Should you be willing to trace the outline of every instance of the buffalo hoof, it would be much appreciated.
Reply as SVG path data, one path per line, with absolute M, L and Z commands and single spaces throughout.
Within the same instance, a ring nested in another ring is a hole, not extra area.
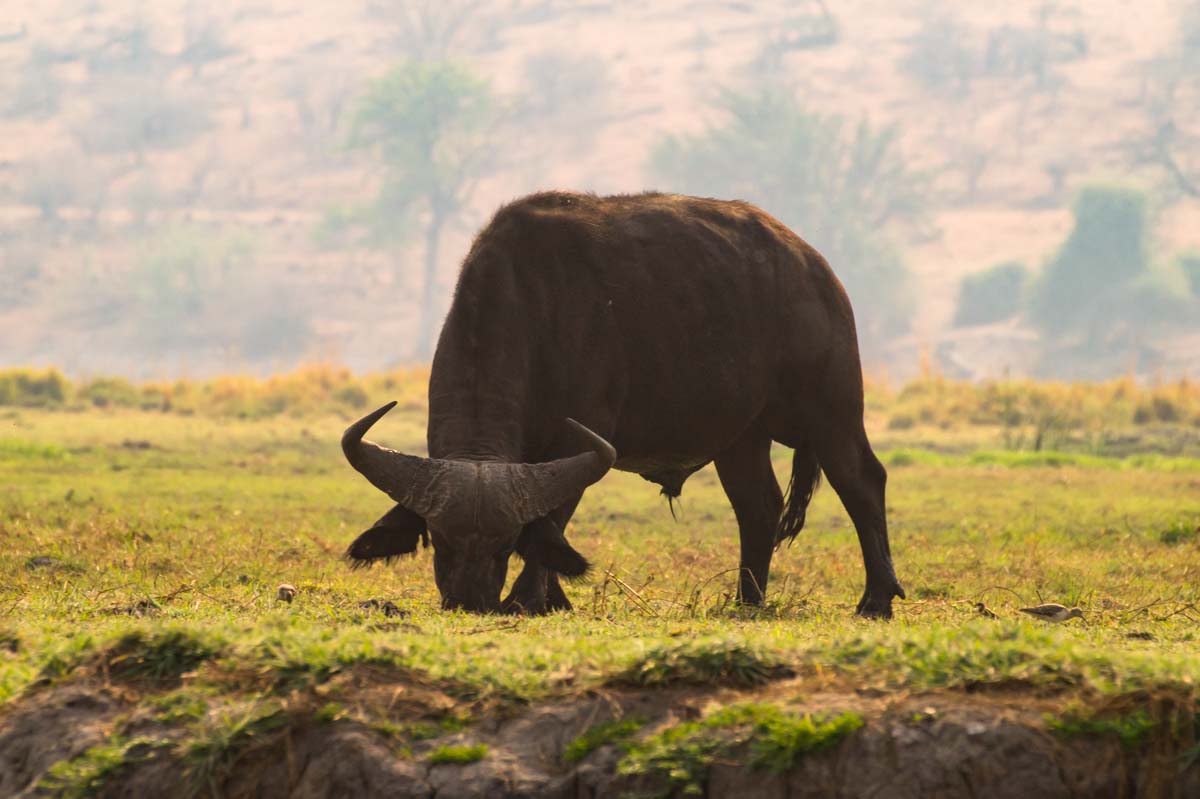
M 865 591 L 856 608 L 856 614 L 864 618 L 890 620 L 893 616 L 892 605 L 893 597 L 905 598 L 904 590 L 896 583 L 892 588 L 876 589 L 868 587 Z
M 546 612 L 569 611 L 573 609 L 571 603 L 567 598 L 558 580 L 555 576 L 551 575 L 548 581 L 547 591 L 546 608 Z

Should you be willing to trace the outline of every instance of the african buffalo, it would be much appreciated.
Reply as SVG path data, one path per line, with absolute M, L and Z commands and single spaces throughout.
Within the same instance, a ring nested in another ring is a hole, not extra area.
M 341 443 L 350 464 L 399 504 L 351 544 L 346 555 L 356 566 L 405 554 L 432 538 L 435 580 L 445 607 L 482 612 L 513 610 L 535 613 L 571 608 L 557 576 L 580 577 L 590 566 L 562 534 L 586 487 L 613 468 L 639 473 L 673 499 L 690 475 L 712 461 L 738 521 L 740 543 L 739 601 L 761 604 L 773 550 L 799 532 L 822 469 L 855 523 L 865 565 L 867 587 L 856 609 L 860 615 L 890 617 L 892 598 L 905 596 L 892 567 L 885 515 L 885 471 L 870 447 L 863 425 L 863 384 L 853 313 L 846 293 L 821 254 L 779 222 L 751 204 L 655 193 L 610 197 L 547 191 L 503 206 L 475 240 L 466 257 L 434 357 L 429 389 L 428 458 L 405 455 L 361 440 L 390 404 L 349 427 Z M 768 458 L 772 440 L 795 449 L 788 496 L 781 493 Z M 500 602 L 510 554 L 519 553 L 525 562 L 508 598 Z

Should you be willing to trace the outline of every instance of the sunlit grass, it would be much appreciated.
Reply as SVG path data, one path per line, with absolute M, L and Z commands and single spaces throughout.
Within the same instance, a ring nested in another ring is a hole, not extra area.
M 344 464 L 337 442 L 347 414 L 235 419 L 111 408 L 84 411 L 5 410 L 3 440 L 14 442 L 0 459 L 0 634 L 0 702 L 40 680 L 60 681 L 101 667 L 108 678 L 169 687 L 178 677 L 213 691 L 250 690 L 272 696 L 325 684 L 356 668 L 385 668 L 435 681 L 465 701 L 526 702 L 594 687 L 677 684 L 749 686 L 788 675 L 893 690 L 909 687 L 956 688 L 1014 679 L 1054 690 L 1129 690 L 1148 685 L 1193 685 L 1200 676 L 1193 653 L 1200 630 L 1200 470 L 1191 456 L 1149 455 L 1125 458 L 1077 453 L 1024 453 L 957 440 L 952 447 L 925 446 L 926 432 L 879 431 L 881 457 L 889 464 L 888 509 L 897 571 L 908 592 L 890 625 L 853 617 L 864 576 L 857 538 L 832 489 L 820 489 L 804 532 L 775 556 L 766 607 L 742 610 L 733 603 L 737 547 L 734 517 L 710 468 L 688 481 L 676 522 L 655 490 L 635 475 L 614 472 L 588 492 L 567 534 L 596 567 L 592 579 L 566 586 L 576 611 L 543 618 L 480 617 L 439 611 L 428 550 L 390 567 L 351 572 L 339 558 L 347 543 L 391 504 Z M 423 409 L 391 414 L 377 435 L 390 444 L 419 453 L 424 431 Z M 1016 612 L 1040 600 L 1082 605 L 1087 620 L 1049 628 Z M 392 602 L 407 614 L 398 619 L 360 605 L 369 598 Z M 292 603 L 278 602 L 276 588 L 285 581 L 299 589 Z M 1002 617 L 994 622 L 976 615 L 979 600 Z M 775 466 L 784 476 L 789 453 L 779 450 Z

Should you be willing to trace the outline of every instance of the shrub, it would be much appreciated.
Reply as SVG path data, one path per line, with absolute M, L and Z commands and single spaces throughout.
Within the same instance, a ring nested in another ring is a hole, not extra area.
M 1190 251 L 1179 255 L 1175 259 L 1176 264 L 1187 280 L 1192 295 L 1200 300 L 1200 251 Z
M 1020 311 L 1028 273 L 1022 263 L 1012 261 L 999 264 L 979 273 L 967 276 L 961 281 L 954 324 L 960 326 L 987 324 L 1012 317 Z
M 52 407 L 61 405 L 68 395 L 71 386 L 64 376 L 56 369 L 37 370 L 29 369 L 10 369 L 0 371 L 0 405 L 10 405 L 36 407 Z
M 77 393 L 78 398 L 97 407 L 137 407 L 140 403 L 140 395 L 137 389 L 126 379 L 119 377 L 104 377 L 92 380 L 81 385 Z
M 1060 333 L 1082 328 L 1092 321 L 1097 305 L 1106 299 L 1118 295 L 1125 284 L 1145 273 L 1147 266 L 1146 213 L 1146 196 L 1138 190 L 1123 187 L 1092 185 L 1081 190 L 1073 206 L 1075 225 L 1067 240 L 1048 264 L 1034 287 L 1030 308 L 1032 320 L 1047 333 Z

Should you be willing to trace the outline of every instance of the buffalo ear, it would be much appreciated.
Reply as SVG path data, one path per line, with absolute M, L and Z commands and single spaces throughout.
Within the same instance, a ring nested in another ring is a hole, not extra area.
M 401 506 L 397 505 L 351 543 L 344 555 L 354 569 L 368 567 L 378 560 L 390 561 L 400 556 L 415 553 L 418 542 L 429 545 L 426 522 L 422 517 Z
M 582 577 L 586 575 L 590 568 L 589 562 L 567 542 L 564 535 L 555 523 L 546 516 L 526 525 L 519 537 L 515 549 L 522 558 L 570 578 Z

